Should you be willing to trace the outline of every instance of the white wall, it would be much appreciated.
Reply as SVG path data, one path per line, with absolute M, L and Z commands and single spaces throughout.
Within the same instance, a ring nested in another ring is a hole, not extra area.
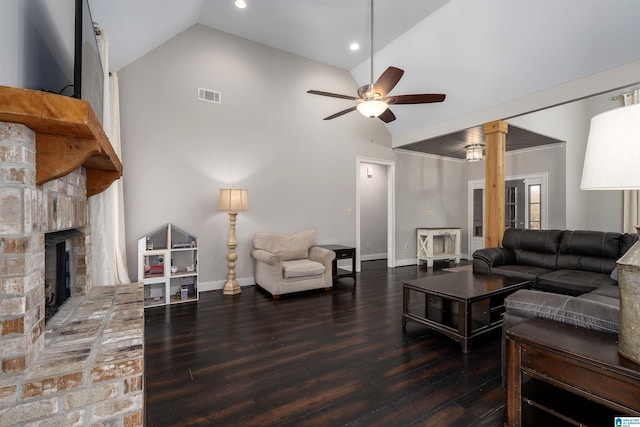
M 387 185 L 388 173 L 386 165 L 365 163 L 361 163 L 359 176 L 360 182 L 360 222 L 361 232 L 360 236 L 361 244 L 360 255 L 363 260 L 383 259 L 387 257 L 387 223 L 388 219 L 387 210 L 388 201 L 387 192 Z M 371 177 L 366 173 L 369 169 L 371 172 Z
M 305 94 L 309 88 L 352 94 L 358 86 L 348 73 L 197 25 L 122 70 L 120 74 L 122 111 L 124 180 L 127 215 L 127 246 L 132 279 L 136 280 L 135 239 L 159 225 L 169 221 L 201 236 L 201 280 L 208 282 L 221 281 L 226 273 L 227 214 L 215 211 L 218 189 L 235 184 L 249 189 L 253 209 L 238 216 L 239 255 L 238 272 L 242 279 L 252 276 L 249 254 L 250 235 L 259 230 L 293 231 L 307 227 L 318 227 L 321 242 L 355 245 L 355 217 L 346 215 L 347 209 L 355 209 L 355 157 L 396 160 L 396 248 L 398 265 L 415 260 L 415 228 L 426 226 L 463 226 L 463 241 L 466 245 L 467 181 L 472 175 L 465 163 L 391 151 L 389 133 L 379 121 L 364 120 L 354 112 L 329 122 L 320 119 L 348 106 L 347 101 Z M 72 0 L 2 0 L 0 18 L 0 85 L 55 90 L 70 79 L 62 69 L 69 65 Z M 561 203 L 553 201 L 549 225 L 574 229 L 621 230 L 622 192 L 583 192 L 579 188 L 589 120 L 595 114 L 622 105 L 609 99 L 623 91 L 616 92 L 509 120 L 513 124 L 567 141 L 564 149 L 566 174 L 564 189 L 551 197 L 564 197 L 564 220 Z M 223 105 L 204 104 L 195 100 L 197 86 L 223 91 Z M 529 171 L 550 160 L 555 165 L 558 155 L 543 155 L 538 161 L 524 156 L 520 162 Z M 43 79 L 53 79 L 54 83 L 43 83 Z
M 380 120 L 371 121 L 354 112 L 331 121 L 322 121 L 324 117 L 350 106 L 349 101 L 306 94 L 308 88 L 354 94 L 358 86 L 349 73 L 196 24 L 119 72 L 120 89 L 128 263 L 132 280 L 136 278 L 136 239 L 163 223 L 170 222 L 200 237 L 200 280 L 207 286 L 220 287 L 227 273 L 228 214 L 215 211 L 219 189 L 235 185 L 249 190 L 251 210 L 239 213 L 237 227 L 238 252 L 237 275 L 246 283 L 253 275 L 249 252 L 252 235 L 258 231 L 292 232 L 311 227 L 318 229 L 320 243 L 355 244 L 355 215 L 347 215 L 348 208 L 355 212 L 356 156 L 392 160 L 391 137 Z M 222 92 L 222 104 L 218 105 L 195 100 L 198 86 Z

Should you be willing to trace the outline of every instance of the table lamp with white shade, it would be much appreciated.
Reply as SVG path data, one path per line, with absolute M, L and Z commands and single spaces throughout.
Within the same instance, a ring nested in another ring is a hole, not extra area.
M 604 112 L 592 118 L 588 139 L 581 184 L 580 188 L 586 190 L 640 190 L 640 103 Z M 640 242 L 636 242 L 617 262 L 620 297 L 620 329 L 618 339 L 618 350 L 619 354 L 640 364 Z

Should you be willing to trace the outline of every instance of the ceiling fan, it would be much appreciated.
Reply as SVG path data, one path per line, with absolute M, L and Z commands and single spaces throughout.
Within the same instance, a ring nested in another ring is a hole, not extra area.
M 419 104 L 441 102 L 445 100 L 446 94 L 419 94 L 397 95 L 387 95 L 397 84 L 405 72 L 401 69 L 391 66 L 385 70 L 375 83 L 373 81 L 373 51 L 374 0 L 371 0 L 371 38 L 370 42 L 371 54 L 371 77 L 370 81 L 371 83 L 360 87 L 357 92 L 357 97 L 316 90 L 308 90 L 307 93 L 324 96 L 357 101 L 358 104 L 324 118 L 324 120 L 330 120 L 343 115 L 352 111 L 357 110 L 367 117 L 373 118 L 377 117 L 386 123 L 393 122 L 396 118 L 392 111 L 388 108 L 389 105 L 400 104 Z

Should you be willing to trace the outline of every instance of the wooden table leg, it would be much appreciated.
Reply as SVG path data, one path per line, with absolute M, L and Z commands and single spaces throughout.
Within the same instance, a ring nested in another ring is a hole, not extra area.
M 465 355 L 470 352 L 470 341 L 472 316 L 471 313 L 471 303 L 465 302 L 459 302 L 459 333 L 461 336 L 460 342 L 462 347 L 462 351 Z
M 506 425 L 510 427 L 520 427 L 522 424 L 522 400 L 521 396 L 522 380 L 522 376 L 520 371 L 521 359 L 520 347 L 515 341 L 508 339 L 506 353 L 507 351 L 506 381 L 507 385 L 506 402 L 507 409 L 506 418 Z
M 410 302 L 410 292 L 408 288 L 404 286 L 403 287 L 403 319 L 402 326 L 406 331 L 406 326 L 407 322 L 406 319 L 405 314 L 408 314 L 409 310 Z

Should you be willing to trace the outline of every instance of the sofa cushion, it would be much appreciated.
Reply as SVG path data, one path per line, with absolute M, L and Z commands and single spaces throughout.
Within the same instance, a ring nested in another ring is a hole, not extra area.
M 620 294 L 618 286 L 603 286 L 588 293 L 580 295 L 578 298 L 586 300 L 590 300 L 599 302 L 605 304 L 619 308 L 620 302 Z
M 293 260 L 283 261 L 282 265 L 284 278 L 295 278 L 320 275 L 324 274 L 325 270 L 325 266 L 318 262 L 307 259 L 301 259 L 297 260 Z
M 507 228 L 503 236 L 503 247 L 507 247 L 513 249 L 518 249 L 536 252 L 557 253 L 559 247 L 560 239 L 563 233 L 562 230 L 539 230 L 523 229 Z
M 503 247 L 510 249 L 514 252 L 516 263 L 519 264 L 539 267 L 552 270 L 556 269 L 557 261 L 557 254 L 562 234 L 562 230 L 537 230 L 509 228 L 505 230 L 503 238 Z
M 581 230 L 572 231 L 567 230 L 562 233 L 559 252 L 565 254 L 583 255 L 601 258 L 612 258 L 616 259 L 620 256 L 621 234 L 616 232 L 585 231 Z
M 615 286 L 616 282 L 607 274 L 596 273 L 588 271 L 562 269 L 554 271 L 541 275 L 538 279 L 538 289 L 575 296 L 590 292 L 602 286 Z
M 491 269 L 491 273 L 498 274 L 509 277 L 529 280 L 533 288 L 537 287 L 537 283 L 538 277 L 544 274 L 552 272 L 553 270 L 525 265 L 512 264 L 512 265 L 499 266 Z
M 610 274 L 615 267 L 615 263 L 621 254 L 622 234 L 614 232 L 586 231 L 565 231 L 562 235 L 558 258 L 558 269 L 566 269 L 583 270 L 598 273 Z
M 294 260 L 308 258 L 308 251 L 310 247 L 316 245 L 317 241 L 317 234 L 316 230 L 304 230 L 290 235 L 267 232 L 263 232 L 255 233 L 253 240 L 253 247 L 257 249 L 262 249 L 275 254 L 281 257 L 283 261 L 290 260 Z
M 580 327 L 614 333 L 619 331 L 619 306 L 613 304 L 605 297 L 602 301 L 586 298 L 532 290 L 519 290 L 505 298 L 505 306 L 507 315 L 530 319 L 535 318 L 546 318 Z

